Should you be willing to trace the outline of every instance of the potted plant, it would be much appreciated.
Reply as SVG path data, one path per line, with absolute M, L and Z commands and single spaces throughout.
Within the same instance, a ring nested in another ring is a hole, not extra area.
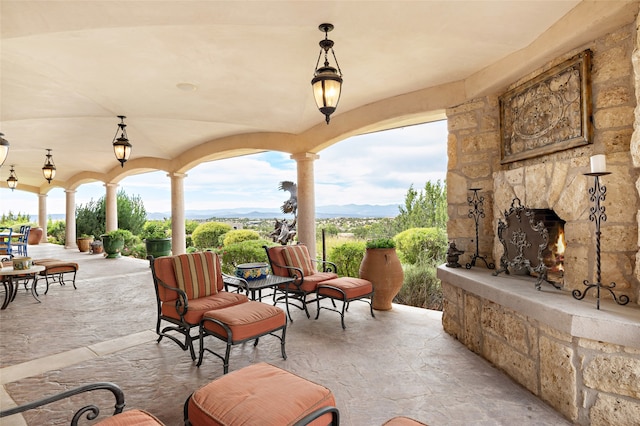
M 91 244 L 94 240 L 94 236 L 92 235 L 85 234 L 81 234 L 76 240 L 77 245 L 80 252 L 89 252 L 91 248 Z
M 124 247 L 125 238 L 130 231 L 120 229 L 116 229 L 108 232 L 106 234 L 100 235 L 103 243 L 103 248 L 107 258 L 116 258 L 121 257 L 121 252 Z
M 94 254 L 99 254 L 103 253 L 103 243 L 98 238 L 91 243 L 91 253 Z
M 373 309 L 380 310 L 388 310 L 392 309 L 392 302 L 394 298 L 398 293 L 403 284 L 404 276 L 402 266 L 396 252 L 395 241 L 391 238 L 380 238 L 367 241 L 365 254 L 360 266 L 359 277 L 372 282 L 374 290 L 372 303 Z
M 162 222 L 156 221 L 149 221 L 144 224 L 141 237 L 145 242 L 145 244 L 147 255 L 151 255 L 155 258 L 162 256 L 169 256 L 171 253 L 172 245 L 172 241 L 170 237 L 170 231 L 166 228 Z

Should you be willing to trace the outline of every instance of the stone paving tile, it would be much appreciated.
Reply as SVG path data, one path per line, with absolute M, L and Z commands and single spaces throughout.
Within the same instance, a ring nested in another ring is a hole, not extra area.
M 293 310 L 294 322 L 289 324 L 287 332 L 287 361 L 281 358 L 278 339 L 268 336 L 261 338 L 257 348 L 250 343 L 237 346 L 232 350 L 230 372 L 262 360 L 327 386 L 335 394 L 343 425 L 376 425 L 398 415 L 406 415 L 432 425 L 566 425 L 570 424 L 548 406 L 444 332 L 441 323 L 441 313 L 398 305 L 388 312 L 376 311 L 376 319 L 370 317 L 366 303 L 353 303 L 347 315 L 347 330 L 341 330 L 338 314 L 323 310 L 319 320 L 308 320 L 301 311 Z M 58 353 L 92 346 L 95 357 L 72 360 L 65 366 L 24 375 L 4 384 L 5 391 L 19 404 L 83 384 L 98 381 L 109 381 L 119 384 L 124 390 L 128 408 L 142 408 L 151 412 L 168 425 L 182 425 L 182 407 L 189 393 L 223 374 L 221 361 L 208 353 L 200 369 L 195 366 L 188 354 L 166 339 L 157 344 L 151 331 L 155 326 L 155 302 L 147 261 L 121 262 L 90 256 L 86 260 L 97 263 L 100 272 L 83 276 L 76 292 L 70 286 L 54 289 L 56 296 L 37 305 L 26 292 L 17 296 L 23 299 L 0 313 L 0 358 L 3 367 Z M 103 412 L 109 412 L 113 402 L 111 396 L 76 397 L 73 402 L 64 402 L 25 415 L 28 425 L 48 425 L 67 424 L 73 408 L 83 406 L 81 401 L 102 402 Z M 209 338 L 206 344 L 223 350 L 222 342 Z M 76 256 L 68 249 L 51 257 Z M 13 346 L 4 341 L 18 336 Z M 81 270 L 91 271 L 91 266 L 81 265 Z M 101 261 L 110 265 L 105 270 Z

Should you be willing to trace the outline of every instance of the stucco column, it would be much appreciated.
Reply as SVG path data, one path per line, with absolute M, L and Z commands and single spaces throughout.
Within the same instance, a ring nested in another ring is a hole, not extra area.
M 117 199 L 117 189 L 118 185 L 113 183 L 105 183 L 106 191 L 106 201 L 105 205 L 106 213 L 106 232 L 118 229 Z
M 43 233 L 40 242 L 45 244 L 47 241 L 47 194 L 38 194 L 38 222 L 39 226 L 43 229 Z
M 170 173 L 167 175 L 171 180 L 171 212 L 172 234 L 172 255 L 184 254 L 186 250 L 185 216 L 184 199 L 184 179 L 187 175 L 183 173 Z
M 76 190 L 65 190 L 66 201 L 65 222 L 65 248 L 77 248 L 76 239 L 76 220 L 75 216 L 76 212 L 75 202 L 75 198 Z
M 312 258 L 316 259 L 316 242 L 315 215 L 314 162 L 319 156 L 312 153 L 298 153 L 290 157 L 297 162 L 297 197 L 298 201 L 297 220 L 297 233 L 298 241 L 306 245 Z

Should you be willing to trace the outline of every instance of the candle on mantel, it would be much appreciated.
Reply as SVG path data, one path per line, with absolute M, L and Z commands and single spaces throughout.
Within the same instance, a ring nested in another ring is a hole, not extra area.
M 595 155 L 590 157 L 591 173 L 605 173 L 606 171 L 606 158 L 604 154 L 598 154 L 600 155 Z

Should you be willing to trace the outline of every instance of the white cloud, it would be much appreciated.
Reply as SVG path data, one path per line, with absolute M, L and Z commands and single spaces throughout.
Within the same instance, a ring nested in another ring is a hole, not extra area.
M 447 136 L 446 121 L 442 121 L 353 137 L 338 143 L 320 152 L 320 158 L 314 164 L 316 190 L 316 205 L 345 204 L 402 204 L 409 185 L 419 189 L 428 181 L 445 180 L 447 165 Z M 278 208 L 289 194 L 278 189 L 279 182 L 287 180 L 296 181 L 296 163 L 286 153 L 270 152 L 204 163 L 187 172 L 184 182 L 185 208 L 189 210 L 217 209 L 247 207 Z M 170 212 L 170 181 L 165 172 L 158 171 L 125 178 L 120 184 L 127 194 L 141 196 L 147 212 Z M 37 214 L 38 209 L 37 195 L 0 188 L 0 212 L 7 213 L 8 211 Z M 103 182 L 82 185 L 76 192 L 76 204 L 85 204 L 104 195 Z M 63 189 L 55 188 L 47 196 L 48 214 L 65 213 L 65 195 Z

